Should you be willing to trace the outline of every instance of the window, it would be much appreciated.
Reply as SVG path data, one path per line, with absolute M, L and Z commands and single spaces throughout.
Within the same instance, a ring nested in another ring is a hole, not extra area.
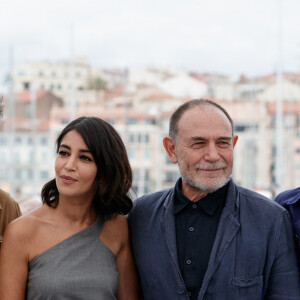
M 30 169 L 28 169 L 27 172 L 27 180 L 32 180 L 33 178 L 33 171 Z
M 256 124 L 235 124 L 235 132 L 243 132 L 251 130 L 253 131 L 257 131 L 258 129 L 258 125 Z
M 25 111 L 26 117 L 30 118 L 31 116 L 31 108 L 30 104 L 27 104 L 25 107 Z
M 7 142 L 5 137 L 0 137 L 0 145 L 6 145 Z
M 113 119 L 106 119 L 105 121 L 110 124 L 112 125 L 115 124 L 115 120 Z
M 7 169 L 0 169 L 0 180 L 8 180 L 9 174 L 6 170 Z
M 47 162 L 48 157 L 47 152 L 43 151 L 41 154 L 42 163 L 43 162 Z
M 162 128 L 166 130 L 170 129 L 169 128 L 169 119 L 163 118 L 162 121 Z
M 28 155 L 29 155 L 29 159 L 28 157 L 29 161 L 30 162 L 28 163 L 33 164 L 35 160 L 34 153 L 33 151 L 30 151 Z
M 165 182 L 166 181 L 167 182 L 176 182 L 179 176 L 178 172 L 175 172 L 170 171 L 166 172 Z
M 147 144 L 149 143 L 149 135 L 150 134 L 147 133 L 143 134 L 142 139 L 143 142 Z
M 15 178 L 17 179 L 21 179 L 22 173 L 20 169 L 16 169 L 15 172 Z
M 145 124 L 151 125 L 155 125 L 155 123 L 156 123 L 154 119 L 146 119 L 145 122 Z
M 40 178 L 43 180 L 47 180 L 49 177 L 48 171 L 43 170 L 41 171 L 40 172 Z
M 150 181 L 150 170 L 148 169 L 146 169 L 144 175 L 145 182 L 146 181 Z
M 30 87 L 30 83 L 28 82 L 24 82 L 23 84 L 23 88 L 26 90 L 28 90 Z
M 129 118 L 126 122 L 127 125 L 133 125 L 138 124 L 138 120 L 133 118 Z
M 26 72 L 24 71 L 20 71 L 18 74 L 19 77 L 22 77 L 26 75 Z
M 68 124 L 69 122 L 69 120 L 67 119 L 62 119 L 61 122 L 61 124 Z
M 15 144 L 17 145 L 21 145 L 22 143 L 22 138 L 20 137 L 15 137 Z
M 149 142 L 149 134 L 145 133 L 142 133 L 138 134 L 138 143 L 143 143 L 148 144 Z
M 132 143 L 145 144 L 149 144 L 149 134 L 147 133 L 130 133 L 129 136 L 129 142 Z
M 144 152 L 144 159 L 146 160 L 150 160 L 151 156 L 150 149 L 145 149 Z
M 134 159 L 135 153 L 134 149 L 130 148 L 127 150 L 128 156 L 128 157 L 130 160 Z
M 40 144 L 43 145 L 48 145 L 48 138 L 46 137 L 41 137 L 40 140 Z
M 296 120 L 296 127 L 298 127 L 299 129 L 300 125 L 300 115 L 297 115 Z
M 129 139 L 130 143 L 135 143 L 135 134 L 130 133 L 132 134 L 129 135 Z
M 171 166 L 173 164 L 168 155 L 166 153 L 165 155 L 165 160 L 166 164 L 170 164 Z

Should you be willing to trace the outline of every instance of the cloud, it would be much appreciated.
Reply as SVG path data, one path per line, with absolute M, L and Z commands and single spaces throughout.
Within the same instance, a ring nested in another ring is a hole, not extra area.
M 256 0 L 249 1 L 233 0 L 226 1 L 216 0 L 172 0 L 157 1 L 143 0 L 79 1 L 61 0 L 43 1 L 31 0 L 25 1 L 9 0 L 1 2 L 0 17 L 0 45 L 0 62 L 1 72 L 8 67 L 8 45 L 14 45 L 15 64 L 28 60 L 37 60 L 46 59 L 52 61 L 70 58 L 72 42 L 75 56 L 85 56 L 93 64 L 105 67 L 139 67 L 152 65 L 166 67 L 177 67 L 201 72 L 208 71 L 220 72 L 228 75 L 265 73 L 273 72 L 278 60 L 278 35 L 279 1 L 267 0 L 262 1 Z M 300 19 L 298 15 L 300 4 L 299 0 L 285 0 L 282 10 L 284 61 L 287 70 L 299 70 L 300 42 Z

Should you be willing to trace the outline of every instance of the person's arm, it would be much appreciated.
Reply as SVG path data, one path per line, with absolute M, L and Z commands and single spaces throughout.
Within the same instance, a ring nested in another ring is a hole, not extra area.
M 28 271 L 28 256 L 26 252 L 26 240 L 23 228 L 23 222 L 14 221 L 7 226 L 4 236 L 3 241 L 0 252 L 0 300 L 21 300 L 25 299 L 27 277 Z
M 2 212 L 0 212 L 0 236 L 3 236 L 6 226 L 12 221 L 17 218 L 21 216 L 21 211 L 19 206 L 17 202 L 7 193 L 0 189 L 0 198 L 1 196 L 0 202 L 4 207 Z
M 279 232 L 277 248 L 269 279 L 267 291 L 265 299 L 273 300 L 277 300 L 286 299 L 296 300 L 300 299 L 300 278 L 299 267 L 296 252 L 297 252 L 295 243 L 293 233 L 290 217 L 287 211 L 284 211 L 282 220 L 277 220 L 281 223 Z
M 119 218 L 119 223 L 120 233 L 122 241 L 122 245 L 116 257 L 116 261 L 117 269 L 119 274 L 118 295 L 118 300 L 135 300 L 142 299 L 140 292 L 139 282 L 132 253 L 129 237 L 128 222 L 126 217 L 121 217 L 123 218 Z

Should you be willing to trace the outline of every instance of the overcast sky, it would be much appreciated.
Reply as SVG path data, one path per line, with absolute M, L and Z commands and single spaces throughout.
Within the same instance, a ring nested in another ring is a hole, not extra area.
M 249 76 L 266 74 L 276 71 L 278 64 L 279 50 L 279 20 L 282 20 L 282 29 L 283 69 L 287 71 L 300 71 L 300 0 L 117 0 L 84 0 L 0 0 L 0 78 L 9 68 L 9 50 L 11 45 L 14 50 L 14 66 L 26 61 L 50 60 L 48 61 L 70 60 L 72 33 L 73 31 L 74 57 L 86 57 L 91 65 L 107 68 L 132 68 L 151 67 L 164 68 L 168 67 L 200 72 L 216 72 L 236 77 L 243 73 Z

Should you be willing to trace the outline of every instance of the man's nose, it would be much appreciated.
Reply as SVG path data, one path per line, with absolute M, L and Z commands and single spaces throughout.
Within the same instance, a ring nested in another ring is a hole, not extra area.
M 219 150 L 218 149 L 216 144 L 214 143 L 209 143 L 206 148 L 205 151 L 206 151 L 204 157 L 207 161 L 214 162 L 218 161 L 220 158 Z

